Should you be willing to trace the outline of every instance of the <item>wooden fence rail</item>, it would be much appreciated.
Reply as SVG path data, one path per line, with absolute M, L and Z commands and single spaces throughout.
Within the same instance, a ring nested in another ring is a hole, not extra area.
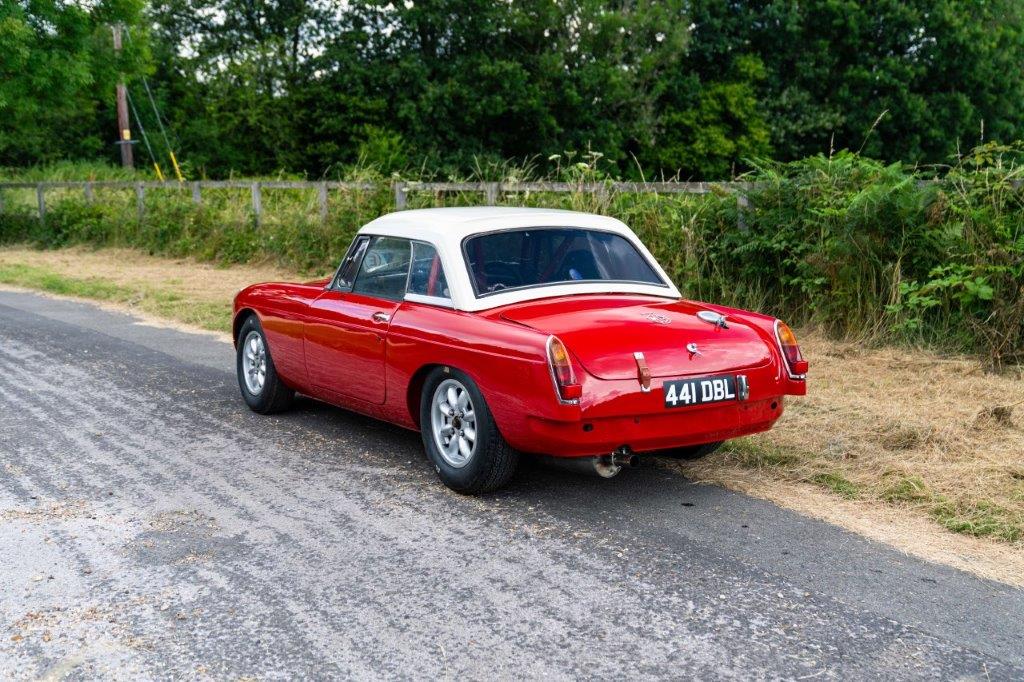
M 148 190 L 173 191 L 190 191 L 192 204 L 202 205 L 202 190 L 249 189 L 254 225 L 258 228 L 262 222 L 264 190 L 317 190 L 319 220 L 325 223 L 328 218 L 328 197 L 330 191 L 372 191 L 385 189 L 386 185 L 364 182 L 323 181 L 197 181 L 182 183 L 146 181 L 65 181 L 43 182 L 0 182 L 0 214 L 5 210 L 4 190 L 36 190 L 38 220 L 45 223 L 46 215 L 45 193 L 49 190 L 81 190 L 87 203 L 94 203 L 96 189 L 130 190 L 135 193 L 138 220 L 145 218 L 145 198 Z M 559 193 L 582 193 L 606 196 L 611 193 L 678 194 L 706 194 L 714 187 L 727 192 L 735 192 L 740 209 L 748 206 L 745 192 L 753 187 L 750 183 L 734 182 L 711 183 L 703 182 L 660 182 L 656 183 L 610 182 L 577 183 L 555 182 L 532 182 L 510 183 L 488 182 L 401 182 L 390 184 L 396 210 L 407 209 L 409 194 L 415 192 L 449 193 L 458 192 L 478 192 L 484 195 L 486 205 L 495 205 L 502 194 L 514 194 L 532 192 Z M 745 222 L 741 210 L 738 219 L 739 228 L 745 229 Z

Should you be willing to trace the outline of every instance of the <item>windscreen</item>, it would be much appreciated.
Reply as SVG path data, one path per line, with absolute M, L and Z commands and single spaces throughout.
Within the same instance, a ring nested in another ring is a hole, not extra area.
M 469 237 L 463 244 L 472 282 L 478 296 L 527 287 L 580 282 L 611 281 L 666 285 L 649 263 L 628 239 L 615 233 L 577 228 L 533 228 L 488 233 Z

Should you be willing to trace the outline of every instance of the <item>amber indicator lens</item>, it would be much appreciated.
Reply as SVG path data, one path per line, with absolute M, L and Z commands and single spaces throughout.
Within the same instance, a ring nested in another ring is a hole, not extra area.
M 565 347 L 557 337 L 550 337 L 548 344 L 548 350 L 549 362 L 558 390 L 560 398 L 564 400 L 575 400 L 581 395 L 581 388 L 577 382 L 569 355 Z
M 798 363 L 802 363 L 803 359 L 801 351 L 794 333 L 785 323 L 778 321 L 776 325 L 776 332 L 779 343 L 787 363 L 792 371 L 797 371 Z

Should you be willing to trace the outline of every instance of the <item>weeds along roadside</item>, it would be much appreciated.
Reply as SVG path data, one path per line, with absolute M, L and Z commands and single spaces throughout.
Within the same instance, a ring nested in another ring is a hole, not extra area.
M 984 354 L 994 366 L 1024 360 L 1024 192 L 1019 183 L 1024 166 L 1023 147 L 990 144 L 976 149 L 949 169 L 908 169 L 845 153 L 782 164 L 763 162 L 741 179 L 754 184 L 743 210 L 732 193 L 714 190 L 704 195 L 639 193 L 510 193 L 499 196 L 499 204 L 565 208 L 603 213 L 622 219 L 640 235 L 687 297 L 764 311 L 799 325 L 819 327 L 833 336 L 870 342 L 899 342 Z M 48 248 L 78 244 L 139 247 L 157 255 L 188 256 L 219 263 L 270 262 L 305 272 L 325 272 L 333 268 L 359 226 L 394 208 L 390 182 L 367 168 L 343 179 L 374 180 L 375 191 L 330 191 L 327 223 L 321 223 L 315 190 L 264 190 L 262 224 L 254 226 L 247 189 L 204 190 L 202 205 L 194 206 L 188 188 L 148 192 L 144 220 L 138 221 L 135 195 L 129 191 L 97 188 L 89 205 L 78 190 L 48 190 L 46 222 L 39 223 L 33 190 L 5 190 L 5 211 L 0 217 L 0 243 L 28 243 Z M 414 192 L 409 194 L 409 208 L 479 204 L 481 194 Z M 597 154 L 560 169 L 557 180 L 582 183 L 607 180 Z M 74 163 L 51 169 L 36 169 L 18 179 L 76 180 Z M 100 176 L 121 179 L 120 171 L 88 166 L 77 179 Z M 499 170 L 504 179 L 529 179 L 530 169 L 507 166 Z

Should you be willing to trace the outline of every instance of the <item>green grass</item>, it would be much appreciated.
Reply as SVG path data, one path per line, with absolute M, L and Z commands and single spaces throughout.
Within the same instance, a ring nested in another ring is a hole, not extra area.
M 176 292 L 154 286 L 136 287 L 126 286 L 98 278 L 74 278 L 47 268 L 17 264 L 0 264 L 0 283 L 39 290 L 50 293 L 129 305 L 143 312 L 178 321 L 212 331 L 223 332 L 230 328 L 231 302 L 226 300 L 223 304 L 189 300 Z
M 878 482 L 860 483 L 852 481 L 836 469 L 834 465 L 818 454 L 787 449 L 756 438 L 742 438 L 727 442 L 721 451 L 726 460 L 747 468 L 767 470 L 786 480 L 810 483 L 848 500 L 856 500 L 915 509 L 927 515 L 944 528 L 961 534 L 1019 544 L 1024 539 L 1024 515 L 1020 511 L 989 500 L 959 501 L 931 490 L 921 477 L 899 473 L 885 474 Z M 1010 501 L 1024 500 L 1024 487 L 1010 494 Z
M 929 514 L 940 524 L 951 531 L 977 537 L 989 537 L 1015 544 L 1024 538 L 1024 514 L 985 500 L 970 503 L 955 502 L 939 498 L 937 502 L 930 507 Z
M 743 466 L 750 468 L 784 468 L 794 466 L 801 461 L 800 455 L 789 450 L 758 440 L 746 437 L 728 441 L 723 447 L 723 451 L 732 459 Z
M 59 181 L 77 181 L 90 180 L 94 181 L 157 180 L 151 176 L 148 170 L 134 171 L 100 162 L 78 161 L 62 161 L 46 165 L 23 168 L 0 167 L 0 181 L 18 182 Z
M 134 292 L 118 285 L 101 280 L 93 280 L 71 279 L 49 270 L 20 264 L 0 265 L 0 282 L 31 288 L 62 295 L 75 296 L 100 300 L 125 302 L 132 299 Z
M 825 488 L 847 499 L 857 499 L 860 495 L 860 490 L 858 486 L 844 477 L 840 474 L 832 472 L 817 474 L 811 477 L 808 481 Z
M 898 476 L 894 481 L 891 476 L 878 495 L 883 501 L 891 503 L 917 503 L 931 500 L 933 496 L 921 478 L 916 476 Z

